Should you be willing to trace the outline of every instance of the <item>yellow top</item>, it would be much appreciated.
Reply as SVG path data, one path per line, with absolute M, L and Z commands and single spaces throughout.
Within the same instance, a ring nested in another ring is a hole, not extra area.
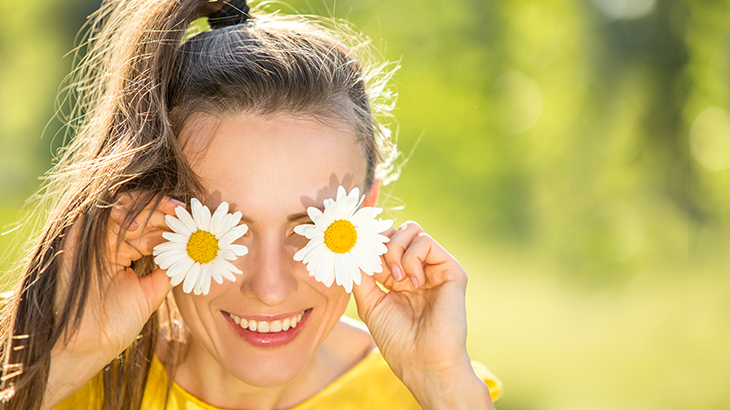
M 321 391 L 302 403 L 292 408 L 292 410 L 329 409 L 348 410 L 367 409 L 400 410 L 421 409 L 409 391 L 392 372 L 378 351 L 374 350 L 370 355 Z M 154 357 L 142 402 L 142 410 L 162 410 L 164 406 L 167 376 L 162 364 Z M 101 409 L 101 379 L 98 375 L 80 390 L 57 406 L 56 410 Z M 216 407 L 208 405 L 173 383 L 171 388 L 167 410 L 223 410 Z M 488 387 L 494 402 L 502 395 L 502 384 L 485 366 L 477 362 L 472 363 L 476 374 L 484 380 Z

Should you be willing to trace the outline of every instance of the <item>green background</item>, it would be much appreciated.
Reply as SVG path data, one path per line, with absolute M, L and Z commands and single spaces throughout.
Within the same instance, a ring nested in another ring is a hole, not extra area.
M 393 86 L 400 96 L 395 114 L 399 148 L 408 160 L 398 181 L 385 187 L 382 204 L 397 221 L 416 220 L 464 264 L 471 277 L 467 294 L 470 351 L 472 358 L 483 362 L 502 378 L 506 388 L 499 410 L 550 409 L 717 409 L 730 407 L 730 256 L 727 252 L 730 203 L 730 4 L 726 1 L 696 0 L 462 0 L 445 2 L 432 0 L 311 0 L 270 7 L 349 19 L 378 45 L 386 57 L 402 64 Z M 0 233 L 12 230 L 24 200 L 36 190 L 62 138 L 54 137 L 61 124 L 53 119 L 55 92 L 73 63 L 69 55 L 75 33 L 99 2 L 83 0 L 36 0 L 32 2 L 0 1 Z M 0 235 L 4 270 L 13 256 L 5 250 L 17 234 Z

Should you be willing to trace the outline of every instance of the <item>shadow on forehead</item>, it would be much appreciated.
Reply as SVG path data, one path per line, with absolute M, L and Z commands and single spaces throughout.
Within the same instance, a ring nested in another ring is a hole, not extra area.
M 360 196 L 364 195 L 363 189 L 364 181 L 354 181 L 354 175 L 350 173 L 343 176 L 341 180 L 335 173 L 331 173 L 328 185 L 318 190 L 315 198 L 305 195 L 299 197 L 305 211 L 309 207 L 323 208 L 324 199 L 335 199 L 337 194 L 338 187 L 343 186 L 348 194 L 353 188 L 358 187 L 360 190 Z M 219 204 L 226 200 L 223 196 L 222 192 L 218 190 L 214 190 L 206 193 L 204 197 L 200 198 L 202 203 L 208 206 L 212 210 L 216 209 Z M 230 207 L 230 212 L 237 210 L 242 211 L 245 215 L 245 210 L 241 209 L 236 202 L 231 202 L 229 198 L 227 201 Z
M 354 187 L 358 187 L 361 191 L 364 181 L 354 181 L 354 177 L 353 174 L 348 173 L 340 180 L 336 174 L 332 173 L 330 177 L 329 185 L 318 190 L 316 198 L 305 196 L 300 197 L 301 202 L 305 208 L 305 209 L 311 206 L 319 208 L 323 208 L 324 200 L 330 198 L 335 199 L 337 194 L 337 190 L 339 186 L 343 186 L 348 194 Z M 360 192 L 360 196 L 364 193 Z

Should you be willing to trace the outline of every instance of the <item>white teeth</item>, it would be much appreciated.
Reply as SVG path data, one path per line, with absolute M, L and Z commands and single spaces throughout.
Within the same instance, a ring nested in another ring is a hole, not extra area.
M 270 329 L 269 323 L 265 321 L 262 321 L 258 322 L 258 332 L 261 333 L 268 333 Z
M 271 322 L 263 321 L 247 320 L 247 319 L 239 317 L 229 313 L 232 320 L 242 328 L 255 332 L 262 333 L 275 333 L 288 330 L 288 329 L 293 328 L 300 322 L 303 316 L 304 312 L 302 312 L 292 317 L 281 320 L 269 321 Z

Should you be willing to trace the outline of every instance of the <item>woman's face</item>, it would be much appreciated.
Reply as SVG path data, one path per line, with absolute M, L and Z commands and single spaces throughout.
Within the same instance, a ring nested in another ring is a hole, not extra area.
M 264 117 L 250 114 L 240 114 L 220 120 L 209 116 L 199 116 L 187 123 L 181 135 L 186 157 L 206 189 L 208 196 L 200 200 L 213 210 L 222 200 L 229 203 L 231 212 L 240 211 L 249 230 L 237 243 L 247 246 L 250 252 L 233 263 L 243 272 L 235 282 L 212 283 L 209 295 L 184 294 L 180 285 L 173 290 L 181 314 L 194 337 L 186 360 L 207 372 L 225 372 L 250 385 L 265 387 L 285 384 L 303 371 L 345 310 L 350 296 L 340 286 L 326 287 L 309 276 L 304 264 L 293 260 L 294 253 L 306 244 L 306 239 L 293 232 L 294 226 L 309 222 L 306 210 L 309 206 L 322 207 L 325 198 L 335 197 L 338 185 L 343 185 L 348 191 L 356 186 L 362 190 L 366 172 L 366 164 L 353 133 L 344 126 L 326 125 L 322 122 L 282 115 Z M 278 332 L 270 332 L 292 320 L 299 320 L 295 328 Z M 236 317 L 249 323 L 247 330 L 236 324 Z M 261 332 L 261 321 L 268 325 L 270 333 Z M 252 320 L 257 323 L 257 331 L 250 330 Z

